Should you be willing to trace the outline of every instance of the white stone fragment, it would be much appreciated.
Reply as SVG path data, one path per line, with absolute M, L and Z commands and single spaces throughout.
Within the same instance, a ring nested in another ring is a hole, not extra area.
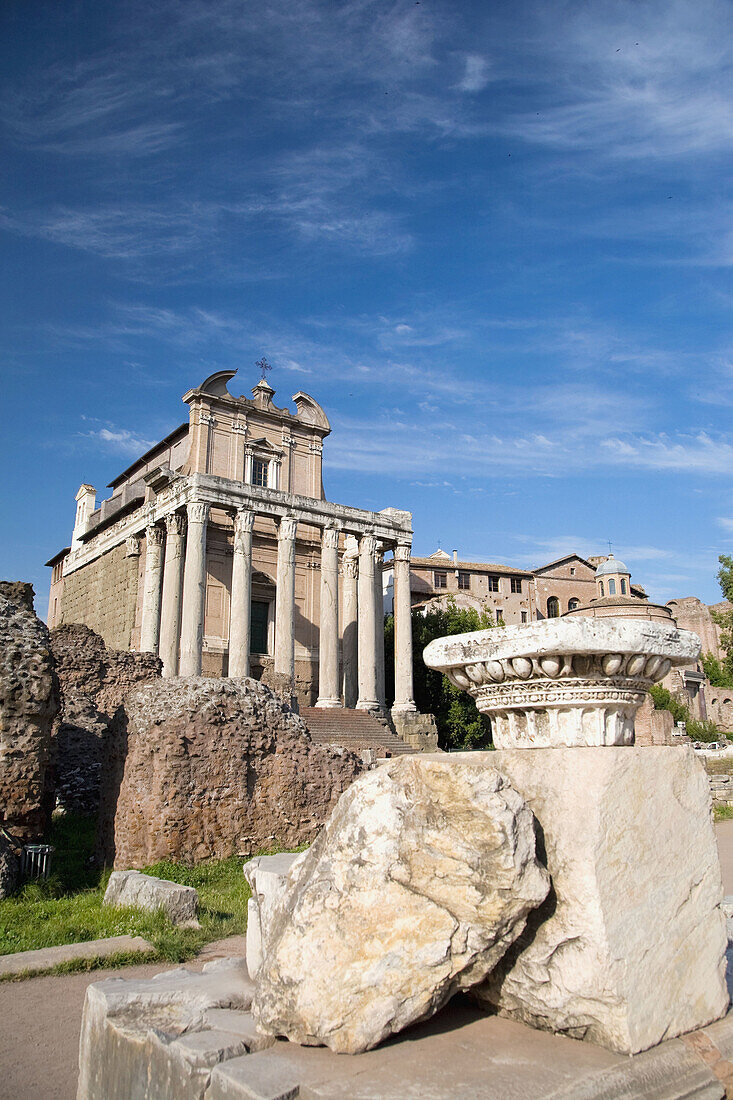
M 308 1045 L 325 1044 L 335 1051 L 354 1053 L 368 1049 L 417 1020 L 431 1015 L 455 993 L 484 979 L 521 931 L 528 913 L 544 899 L 550 886 L 547 874 L 535 858 L 533 818 L 522 799 L 492 767 L 477 768 L 443 754 L 439 757 L 405 756 L 361 777 L 345 792 L 319 837 L 290 874 L 285 895 L 263 928 L 263 962 L 257 974 L 252 1013 L 263 1030 Z
M 726 928 L 721 907 L 722 883 L 705 772 L 690 750 L 683 747 L 650 747 L 508 750 L 487 754 L 464 754 L 466 766 L 498 768 L 526 800 L 538 820 L 538 850 L 544 846 L 553 889 L 545 904 L 530 917 L 526 931 L 474 995 L 530 1025 L 586 1039 L 619 1052 L 637 1053 L 663 1040 L 701 1027 L 722 1016 L 729 1005 L 725 979 Z
M 136 870 L 112 871 L 105 894 L 103 904 L 117 907 L 132 906 L 149 911 L 163 910 L 172 924 L 198 926 L 199 894 L 194 888 L 144 874 Z
M 270 923 L 275 908 L 286 892 L 289 874 L 293 867 L 297 867 L 304 857 L 304 853 L 279 853 L 275 855 L 256 857 L 245 864 L 243 870 L 245 877 L 253 893 L 248 901 L 248 914 L 246 934 L 246 957 L 250 976 L 254 979 L 262 963 L 262 928 Z

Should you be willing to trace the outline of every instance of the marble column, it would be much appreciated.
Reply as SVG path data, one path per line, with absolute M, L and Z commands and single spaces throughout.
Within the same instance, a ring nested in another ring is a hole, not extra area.
M 161 607 L 161 617 L 159 654 L 163 662 L 163 677 L 176 677 L 178 670 L 178 654 L 180 634 L 181 600 L 181 588 L 183 575 L 184 553 L 184 518 L 181 514 L 175 513 L 166 517 L 166 540 Z
M 416 712 L 416 707 L 413 697 L 413 668 L 410 584 L 410 544 L 400 544 L 394 547 L 394 649 L 395 671 L 395 699 L 393 709 L 395 713 Z
M 343 671 L 343 690 L 344 706 L 350 709 L 355 708 L 358 696 L 358 544 L 354 536 L 349 536 L 346 541 L 346 549 L 343 559 L 342 651 Z
M 327 528 L 322 531 L 320 591 L 319 666 L 319 693 L 316 706 L 323 709 L 340 707 L 338 655 L 338 555 L 339 531 L 334 528 Z
M 140 645 L 140 651 L 157 653 L 160 627 L 161 585 L 163 570 L 163 529 L 152 524 L 146 528 L 146 549 L 144 569 L 142 615 Z
M 229 677 L 249 677 L 251 610 L 252 545 L 252 534 L 254 518 L 254 512 L 240 508 L 235 514 L 230 619 L 229 656 Z
M 289 678 L 293 689 L 295 676 L 294 641 L 295 591 L 295 542 L 298 520 L 294 517 L 285 517 L 280 520 L 278 532 L 277 578 L 274 671 Z
M 374 586 L 375 614 L 374 618 L 375 636 L 376 697 L 381 709 L 386 709 L 385 667 L 384 640 L 384 604 L 382 578 L 382 567 L 384 556 L 384 549 L 378 545 L 375 551 L 374 580 Z
M 359 543 L 358 610 L 358 674 L 359 696 L 356 709 L 369 711 L 378 710 L 375 633 L 375 584 L 374 580 L 376 540 L 373 535 L 367 534 L 362 536 Z
M 181 676 L 197 676 L 201 675 L 206 588 L 206 528 L 209 510 L 209 504 L 196 502 L 187 504 L 187 530 L 185 564 L 184 571 L 180 658 L 179 672 Z

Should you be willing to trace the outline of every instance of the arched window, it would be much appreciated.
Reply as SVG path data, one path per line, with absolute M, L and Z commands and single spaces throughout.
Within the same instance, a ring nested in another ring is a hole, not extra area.
M 600 580 L 599 584 L 600 588 L 600 597 L 604 597 L 605 593 L 604 588 L 604 582 Z
M 560 613 L 559 601 L 557 597 L 551 596 L 553 597 L 548 598 L 547 605 L 547 612 L 548 618 L 554 618 L 559 617 Z
M 614 578 L 610 578 L 608 584 L 609 596 L 612 596 L 616 594 L 616 584 Z
M 625 579 L 622 578 L 620 582 L 621 588 L 621 594 L 626 596 L 627 592 L 627 587 Z
M 580 602 L 578 598 L 571 598 L 568 604 L 568 610 L 573 610 L 579 607 Z

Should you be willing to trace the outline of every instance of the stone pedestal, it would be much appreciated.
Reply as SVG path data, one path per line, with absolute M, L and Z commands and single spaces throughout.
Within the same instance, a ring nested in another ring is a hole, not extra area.
M 544 853 L 554 888 L 547 900 L 528 920 L 527 930 L 475 994 L 482 1002 L 526 1023 L 591 1041 L 619 1052 L 634 1053 L 679 1034 L 701 1027 L 725 1014 L 728 1002 L 725 980 L 726 921 L 719 907 L 723 894 L 706 774 L 690 749 L 658 746 L 523 750 L 460 754 L 458 759 L 499 770 L 525 800 L 536 816 L 538 856 Z

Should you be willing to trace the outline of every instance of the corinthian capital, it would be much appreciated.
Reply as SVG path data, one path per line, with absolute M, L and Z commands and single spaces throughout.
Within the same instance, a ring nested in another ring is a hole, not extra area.
M 156 525 L 151 525 L 146 528 L 146 541 L 149 546 L 162 546 L 163 542 L 164 533 L 162 528 Z
M 339 533 L 338 528 L 328 527 L 323 529 L 322 534 L 322 547 L 324 548 L 331 549 L 338 548 L 339 540 Z
M 184 532 L 185 520 L 183 515 L 179 513 L 173 513 L 165 517 L 166 528 L 168 536 L 181 536 Z
M 209 504 L 198 502 L 192 502 L 187 504 L 187 514 L 189 524 L 195 523 L 204 524 L 207 522 L 209 511 Z
M 404 562 L 409 562 L 411 554 L 411 543 L 398 543 L 394 548 L 393 552 L 395 561 Z
M 278 540 L 283 541 L 293 541 L 296 535 L 298 520 L 294 517 L 283 517 L 280 521 L 278 529 Z

